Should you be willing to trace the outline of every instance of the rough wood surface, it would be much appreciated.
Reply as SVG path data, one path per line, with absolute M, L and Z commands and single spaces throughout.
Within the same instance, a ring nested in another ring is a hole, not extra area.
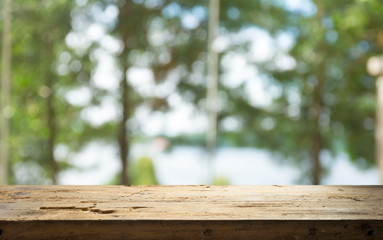
M 0 186 L 0 239 L 151 239 L 278 239 L 383 239 L 383 186 L 133 186 L 129 187 L 121 186 Z

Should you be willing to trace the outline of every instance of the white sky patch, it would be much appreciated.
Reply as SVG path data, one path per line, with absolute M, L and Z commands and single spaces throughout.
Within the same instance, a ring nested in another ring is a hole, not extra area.
M 267 61 L 271 59 L 275 52 L 272 39 L 268 34 L 262 31 L 258 31 L 255 35 L 252 42 L 251 42 L 249 54 L 249 59 L 255 62 L 263 62 Z
M 63 144 L 57 144 L 54 149 L 54 156 L 57 161 L 62 161 L 66 159 L 69 155 L 70 151 L 70 149 L 67 145 Z
M 29 184 L 32 182 L 36 183 L 38 180 L 37 184 L 51 184 L 50 180 L 45 179 L 45 180 L 41 179 L 44 177 L 47 177 L 45 171 L 42 166 L 37 163 L 33 161 L 27 161 L 23 162 L 16 162 L 13 166 L 15 181 L 19 184 Z
M 228 35 L 232 44 L 240 46 L 247 43 L 250 49 L 247 53 L 239 51 L 235 52 L 231 51 L 227 53 L 222 57 L 221 64 L 223 71 L 220 80 L 225 87 L 235 88 L 245 83 L 245 92 L 251 104 L 257 107 L 268 107 L 272 102 L 273 98 L 280 96 L 281 89 L 270 81 L 257 70 L 257 63 L 270 62 L 279 70 L 284 71 L 293 69 L 296 65 L 296 60 L 286 53 L 294 46 L 295 42 L 294 36 L 291 33 L 285 32 L 280 33 L 275 39 L 265 30 L 255 27 L 251 27 L 234 34 Z
M 199 26 L 200 22 L 199 18 L 195 15 L 191 13 L 187 12 L 182 15 L 181 20 L 182 25 L 186 28 L 193 29 L 197 28 Z
M 115 91 L 118 89 L 121 76 L 121 72 L 119 70 L 116 65 L 117 65 L 114 58 L 104 50 L 99 49 L 94 52 L 94 57 L 98 64 L 96 69 L 92 77 L 92 81 L 97 88 L 113 91 Z
M 265 151 L 251 148 L 231 148 L 226 147 L 217 149 L 217 154 L 213 163 L 215 175 L 229 178 L 231 184 L 238 185 L 269 185 L 276 184 L 283 185 L 296 184 L 296 181 L 301 174 L 298 168 L 288 165 L 272 161 L 274 157 Z M 153 154 L 153 150 L 148 145 L 140 146 L 136 144 L 132 146 L 132 156 L 134 160 L 144 155 L 152 157 L 156 173 L 160 184 L 178 185 L 183 184 L 207 184 L 208 175 L 206 157 L 206 153 L 203 148 L 177 146 L 169 152 Z M 96 143 L 92 143 L 87 146 L 83 152 L 75 155 L 72 159 L 71 163 L 84 170 L 72 169 L 63 172 L 59 174 L 59 184 L 82 185 L 106 184 L 120 170 L 120 163 L 118 157 L 118 150 L 111 145 Z M 367 171 L 363 171 L 359 169 L 344 158 L 339 158 L 332 167 L 329 176 L 323 179 L 323 184 L 333 184 L 337 185 L 344 184 L 364 185 L 379 184 L 379 171 L 375 168 Z M 31 172 L 30 168 L 25 168 L 29 171 L 20 171 L 19 175 L 23 177 L 28 176 L 22 174 Z
M 217 37 L 213 43 L 213 47 L 214 51 L 218 52 L 222 52 L 226 50 L 230 45 L 230 38 L 226 36 L 221 35 Z
M 220 81 L 227 87 L 231 88 L 235 88 L 246 81 L 250 76 L 250 78 L 256 76 L 256 71 L 255 66 L 249 67 L 247 61 L 246 57 L 242 54 L 233 52 L 229 52 L 229 53 L 224 55 L 221 62 L 221 65 L 225 73 L 221 77 Z
M 177 16 L 181 12 L 181 8 L 178 3 L 172 2 L 164 8 L 162 10 L 162 14 L 167 18 L 171 18 Z
M 175 93 L 170 94 L 168 98 L 168 102 L 171 107 L 175 107 L 179 105 L 182 101 L 182 99 L 180 95 L 178 93 L 174 92 Z
M 245 91 L 248 97 L 248 99 L 251 105 L 258 107 L 266 107 L 272 103 L 272 101 L 273 97 L 271 93 L 267 92 L 265 88 L 266 87 L 264 82 L 261 77 L 258 76 L 246 82 L 245 87 Z
M 299 173 L 298 169 L 290 166 L 279 164 L 272 160 L 272 156 L 268 152 L 256 149 L 248 148 L 224 148 L 217 152 L 215 167 L 215 174 L 219 176 L 224 176 L 230 179 L 230 183 L 236 185 L 244 185 L 248 184 L 265 185 L 282 184 L 280 185 L 293 184 Z
M 102 19 L 102 22 L 109 23 L 115 21 L 118 16 L 119 12 L 118 7 L 116 5 L 112 4 L 109 4 L 105 9 L 100 19 Z
M 278 47 L 282 50 L 286 52 L 287 51 L 288 51 L 294 46 L 295 42 L 294 36 L 290 33 L 286 32 L 282 32 L 276 36 L 275 41 Z
M 66 93 L 65 98 L 69 103 L 75 106 L 85 106 L 89 104 L 92 98 L 92 90 L 86 87 L 81 87 L 69 91 Z
M 281 96 L 283 91 L 282 87 L 280 85 L 272 84 L 273 85 L 268 85 L 266 90 L 273 98 L 277 98 Z
M 91 43 L 91 42 L 84 34 L 75 32 L 70 32 L 66 37 L 65 39 L 67 46 L 73 49 L 76 53 L 76 54 L 81 56 L 85 54 L 88 48 L 90 47 Z
M 296 60 L 286 53 L 294 44 L 294 39 L 292 35 L 288 33 L 280 33 L 276 40 L 271 37 L 266 31 L 258 28 L 253 27 L 244 30 L 237 34 L 231 36 L 232 43 L 240 45 L 248 43 L 250 48 L 249 53 L 231 51 L 223 56 L 221 62 L 221 66 L 223 70 L 220 80 L 224 86 L 231 88 L 235 88 L 245 83 L 245 92 L 251 104 L 258 107 L 267 107 L 272 101 L 272 99 L 280 95 L 280 89 L 274 85 L 264 76 L 259 73 L 257 69 L 257 63 L 272 61 L 273 65 L 282 71 L 293 69 L 296 65 Z
M 97 41 L 101 40 L 101 39 L 105 34 L 105 29 L 102 24 L 93 23 L 87 28 L 86 33 L 87 38 L 92 41 Z
M 182 102 L 184 103 L 178 103 L 176 108 L 166 113 L 161 112 L 157 111 L 153 112 L 150 111 L 149 107 L 145 106 L 139 107 L 136 111 L 136 120 L 140 126 L 140 128 L 145 135 L 152 136 L 160 135 L 164 134 L 170 136 L 176 136 L 182 134 L 201 133 L 205 131 L 207 125 L 207 121 L 206 117 L 202 114 L 198 114 L 193 106 L 189 104 Z M 178 101 L 182 101 L 180 98 Z
M 176 136 L 182 134 L 196 134 L 205 132 L 207 128 L 208 123 L 206 115 L 201 112 L 197 111 L 194 107 L 187 103 L 183 103 L 176 109 L 166 114 L 166 128 L 165 133 L 171 136 Z
M 176 106 L 175 108 L 166 113 L 158 112 L 160 111 L 151 112 L 148 106 L 142 106 L 137 109 L 135 114 L 136 120 L 140 126 L 140 128 L 145 135 L 154 136 L 164 134 L 170 136 L 176 136 L 182 134 L 189 134 L 202 133 L 206 130 L 207 124 L 207 119 L 205 115 L 201 112 L 197 111 L 192 105 L 183 101 L 181 97 L 175 95 L 170 98 L 172 99 L 171 104 Z
M 279 69 L 282 71 L 291 70 L 296 67 L 296 62 L 294 58 L 286 54 L 280 53 L 281 54 L 277 54 L 275 58 L 274 63 L 278 69 Z
M 273 39 L 267 31 L 256 27 L 250 27 L 240 31 L 239 33 L 233 34 L 230 36 L 231 40 L 234 45 L 238 45 L 249 44 L 249 50 L 247 56 L 251 61 L 258 62 L 263 62 L 267 61 L 271 59 L 275 52 L 275 47 Z
M 137 67 L 133 67 L 127 70 L 127 79 L 128 81 L 131 85 L 140 95 L 144 97 L 148 97 L 153 96 L 153 93 L 155 86 L 154 78 L 153 73 L 150 69 L 146 68 Z
M 323 184 L 347 185 L 364 185 L 375 184 L 373 185 L 379 184 L 379 172 L 377 168 L 374 168 L 364 171 L 360 169 L 354 164 L 353 164 L 347 159 L 346 155 L 342 155 L 337 158 L 335 162 L 331 167 L 330 171 L 327 177 L 323 179 Z
M 158 135 L 163 134 L 165 126 L 165 118 L 164 113 L 160 112 L 151 112 L 150 108 L 148 106 L 144 105 L 137 108 L 135 114 L 135 119 L 140 127 L 144 134 L 151 136 L 155 136 Z
M 288 32 L 280 32 L 274 39 L 266 30 L 255 27 L 250 27 L 235 34 L 228 35 L 232 45 L 239 45 L 248 44 L 249 48 L 248 52 L 246 54 L 240 52 L 236 54 L 241 56 L 254 64 L 271 61 L 279 69 L 283 71 L 293 69 L 296 64 L 295 60 L 290 56 L 287 53 L 295 44 L 294 36 Z M 235 61 L 233 57 L 236 56 L 231 53 L 229 53 L 222 58 L 223 66 L 229 66 Z M 238 69 L 239 65 L 234 69 Z M 242 70 L 237 70 L 235 71 L 239 72 Z
M 81 111 L 81 118 L 96 127 L 110 121 L 117 121 L 120 115 L 119 110 L 119 105 L 114 98 L 110 97 L 105 97 L 100 106 L 91 106 L 86 108 Z
M 118 152 L 114 146 L 101 143 L 93 142 L 86 147 L 83 151 L 70 157 L 70 163 L 78 168 L 72 168 L 59 174 L 59 183 L 69 185 L 99 185 L 108 183 L 114 176 L 119 171 L 120 167 L 119 159 L 117 157 Z
M 205 152 L 201 149 L 197 149 L 192 147 L 187 147 L 181 146 L 173 149 L 168 153 L 164 153 L 157 156 L 154 160 L 154 164 L 157 176 L 161 184 L 167 185 L 168 184 L 186 185 L 190 184 L 203 183 L 208 184 L 207 180 L 208 178 L 208 171 Z
M 102 48 L 103 48 L 111 54 L 117 54 L 121 53 L 123 49 L 123 45 L 122 42 L 111 36 L 105 35 L 104 35 L 99 42 Z
M 153 136 L 162 134 L 164 132 L 165 122 L 164 113 L 156 111 L 151 113 L 148 118 L 144 119 L 143 118 L 140 122 L 143 130 L 146 134 L 151 135 Z
M 286 0 L 285 2 L 284 0 L 284 5 L 288 11 L 297 12 L 307 16 L 311 16 L 311 15 L 315 14 L 316 10 L 317 10 L 315 5 L 312 1 L 308 0 Z
M 196 5 L 198 6 L 193 7 L 191 11 L 192 14 L 194 15 L 201 21 L 205 19 L 206 19 L 208 13 L 207 12 L 206 8 Z

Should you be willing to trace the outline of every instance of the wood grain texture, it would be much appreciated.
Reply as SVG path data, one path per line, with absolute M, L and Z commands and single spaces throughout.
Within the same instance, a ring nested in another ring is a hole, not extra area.
M 123 186 L 0 186 L 0 240 L 7 239 L 383 239 L 383 186 L 133 186 L 129 187 Z

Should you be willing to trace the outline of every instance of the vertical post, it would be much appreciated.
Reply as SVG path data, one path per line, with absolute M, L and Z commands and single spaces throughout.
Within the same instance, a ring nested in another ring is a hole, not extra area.
M 9 119 L 10 85 L 11 57 L 11 0 L 3 0 L 3 32 L 2 55 L 2 62 L 1 85 L 1 107 L 0 111 L 1 125 L 0 132 L 1 130 L 0 143 L 0 185 L 4 185 L 7 184 L 8 172 L 9 142 L 8 144 L 9 128 Z
M 374 76 L 378 76 L 376 82 L 376 112 L 375 133 L 375 141 L 376 163 L 379 171 L 381 184 L 383 184 L 383 56 L 376 56 L 368 59 L 367 64 L 367 70 L 369 74 Z
M 207 144 L 207 148 L 209 159 L 209 173 L 210 182 L 213 183 L 214 176 L 213 171 L 213 161 L 216 149 L 217 135 L 217 102 L 218 80 L 218 54 L 214 47 L 214 42 L 217 38 L 219 27 L 219 0 L 209 0 L 209 12 L 208 39 L 208 76 L 207 93 L 208 121 Z
M 377 100 L 376 111 L 376 125 L 375 129 L 376 159 L 380 175 L 380 181 L 382 185 L 383 183 L 383 75 L 382 75 L 377 78 L 376 85 L 377 93 L 376 91 L 377 97 L 376 95 Z

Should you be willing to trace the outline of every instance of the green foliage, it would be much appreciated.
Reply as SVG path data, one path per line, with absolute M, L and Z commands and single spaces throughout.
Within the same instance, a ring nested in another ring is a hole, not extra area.
M 365 17 L 369 15 L 366 11 L 371 3 L 356 1 L 351 4 L 341 4 L 335 1 L 331 2 L 316 1 L 317 13 L 310 17 L 297 17 L 292 23 L 292 27 L 298 25 L 300 30 L 296 38 L 296 43 L 289 53 L 296 60 L 296 67 L 289 71 L 273 71 L 265 65 L 265 71 L 269 72 L 270 76 L 282 85 L 283 94 L 275 102 L 275 108 L 283 111 L 273 112 L 273 118 L 277 120 L 277 124 L 270 134 L 279 137 L 265 142 L 266 147 L 271 147 L 285 156 L 292 157 L 300 161 L 312 161 L 314 152 L 314 145 L 319 144 L 321 150 L 315 154 L 320 155 L 324 149 L 330 152 L 335 156 L 342 152 L 346 152 L 352 161 L 362 158 L 371 166 L 375 164 L 374 149 L 373 127 L 366 125 L 366 121 L 372 121 L 375 113 L 375 96 L 373 80 L 366 72 L 366 62 L 369 56 L 380 53 L 376 51 L 377 35 L 366 32 L 368 25 L 376 20 Z M 292 93 L 299 95 L 299 101 L 292 102 L 291 97 Z
M 135 162 L 131 162 L 130 165 L 130 181 L 132 185 L 157 185 L 159 184 L 157 178 L 156 179 L 155 169 L 151 158 L 147 157 L 141 157 Z M 121 180 L 121 176 L 119 172 L 108 184 L 111 185 L 116 185 L 120 184 Z
M 276 57 L 264 62 L 253 62 L 247 59 L 260 73 L 263 82 L 275 87 L 281 92 L 268 107 L 258 106 L 251 103 L 250 95 L 246 93 L 245 85 L 255 80 L 249 78 L 236 88 L 220 85 L 222 107 L 219 112 L 219 143 L 225 145 L 258 147 L 273 151 L 279 159 L 297 164 L 302 168 L 302 182 L 315 182 L 312 175 L 317 174 L 319 179 L 324 176 L 328 169 L 321 169 L 313 163 L 322 159 L 322 154 L 327 151 L 331 153 L 334 160 L 338 154 L 347 153 L 351 160 L 366 162 L 365 168 L 375 165 L 373 122 L 375 111 L 375 94 L 374 79 L 366 73 L 366 62 L 369 56 L 380 54 L 382 34 L 379 25 L 383 5 L 378 1 L 354 1 L 346 3 L 338 1 L 314 1 L 314 13 L 295 13 L 288 11 L 281 1 L 259 1 L 245 2 L 221 1 L 221 34 L 233 34 L 251 27 L 256 27 L 276 36 L 281 33 L 291 35 L 295 44 L 285 53 L 293 59 L 294 67 L 284 70 L 276 65 Z M 178 90 L 189 101 L 199 106 L 204 106 L 205 96 L 205 85 L 196 83 L 191 77 L 193 73 L 193 64 L 202 58 L 189 58 L 184 63 L 184 59 L 171 58 L 187 66 L 183 69 L 189 72 L 180 79 Z M 250 46 L 245 44 L 231 44 L 228 49 L 221 53 L 222 59 L 232 52 L 245 52 Z M 239 127 L 234 130 L 225 130 L 223 122 L 234 119 Z M 195 48 L 193 56 L 206 54 L 206 48 Z M 190 38 L 186 45 L 199 46 L 199 40 Z M 221 69 L 221 80 L 224 76 L 226 69 Z M 205 41 L 200 45 L 206 45 Z
M 219 177 L 215 177 L 213 183 L 213 185 L 230 185 L 230 182 L 228 178 L 221 176 L 217 176 Z
M 132 163 L 131 170 L 131 177 L 132 175 L 131 181 L 132 185 L 157 185 L 159 184 L 157 180 L 153 163 L 151 158 L 147 157 L 140 157 L 136 163 Z
M 207 25 L 208 1 L 146 1 L 90 0 L 83 6 L 75 5 L 75 1 L 13 0 L 14 12 L 12 27 L 12 111 L 11 126 L 10 150 L 11 172 L 16 166 L 25 168 L 24 174 L 31 174 L 23 183 L 50 183 L 61 170 L 71 167 L 64 159 L 55 159 L 57 170 L 52 165 L 52 154 L 58 144 L 65 146 L 72 152 L 78 152 L 90 141 L 103 141 L 120 146 L 128 155 L 130 143 L 141 136 L 135 116 L 136 110 L 143 107 L 155 111 L 167 112 L 171 107 L 170 98 L 173 91 L 198 109 L 204 109 L 206 101 Z M 311 13 L 288 10 L 285 1 L 235 1 L 221 0 L 220 13 L 220 34 L 230 39 L 230 45 L 219 53 L 221 59 L 230 59 L 233 53 L 244 54 L 247 63 L 255 69 L 268 90 L 277 89 L 272 102 L 266 106 L 255 105 L 251 100 L 254 93 L 248 92 L 247 85 L 258 80 L 247 77 L 242 84 L 232 87 L 222 82 L 228 72 L 222 64 L 220 72 L 218 130 L 220 146 L 248 146 L 266 149 L 275 153 L 279 158 L 293 163 L 304 169 L 302 183 L 312 178 L 312 163 L 325 152 L 331 153 L 334 159 L 339 153 L 346 153 L 354 163 L 369 167 L 374 165 L 375 79 L 366 73 L 366 62 L 369 57 L 381 54 L 383 32 L 381 28 L 383 4 L 378 0 L 326 1 L 312 1 L 315 11 Z M 79 47 L 68 47 L 66 39 L 70 33 L 82 33 L 93 24 L 100 24 L 108 36 L 120 43 L 121 49 L 111 55 L 121 74 L 120 87 L 114 92 L 97 87 L 92 80 L 97 63 L 96 52 L 103 48 L 101 40 L 93 40 Z M 278 67 L 278 55 L 264 61 L 252 60 L 248 53 L 252 42 L 234 40 L 238 34 L 249 29 L 258 29 L 275 38 L 284 34 L 293 38 L 293 45 L 283 53 L 293 62 L 291 68 Z M 94 125 L 82 117 L 84 109 L 98 106 L 107 98 L 116 102 L 121 110 L 120 118 L 98 125 Z M 149 69 L 153 76 L 156 86 L 175 86 L 160 93 L 142 94 L 128 81 L 127 72 L 137 67 Z M 132 163 L 131 179 L 133 184 L 157 184 L 151 159 L 143 158 L 138 161 L 136 166 Z M 66 97 L 67 93 L 82 88 L 90 90 L 92 99 L 84 105 L 73 105 Z M 187 136 L 171 136 L 171 145 L 184 144 L 204 146 L 204 134 L 192 134 Z M 118 15 L 114 21 L 104 21 L 100 14 L 112 7 L 118 8 Z M 186 14 L 196 14 L 200 23 L 189 28 L 184 22 Z M 225 122 L 236 122 L 236 128 L 226 129 Z M 36 168 L 41 174 L 35 175 L 27 172 Z M 10 183 L 21 183 L 14 176 Z
M 21 162 L 37 164 L 41 166 L 44 172 L 36 182 L 40 182 L 47 178 L 54 181 L 58 172 L 52 165 L 56 161 L 51 159 L 54 149 L 53 143 L 63 130 L 59 120 L 71 110 L 66 112 L 57 110 L 66 103 L 61 96 L 56 95 L 56 91 L 65 80 L 65 76 L 61 76 L 56 70 L 60 53 L 66 49 L 65 42 L 65 37 L 71 28 L 70 21 L 70 12 L 73 5 L 66 1 L 13 1 L 14 13 L 12 25 L 13 42 L 12 47 L 12 104 L 13 114 L 11 120 L 11 157 L 11 166 L 16 163 L 22 164 Z M 69 164 L 61 164 L 57 167 L 65 169 Z M 12 179 L 10 183 L 18 183 L 18 179 Z M 65 131 L 66 138 L 70 135 Z M 32 174 L 25 171 L 24 174 Z
M 66 45 L 66 37 L 72 29 L 72 18 L 71 14 L 75 6 L 73 1 L 36 1 L 28 0 L 24 1 L 14 0 L 13 4 L 14 10 L 12 20 L 12 99 L 11 138 L 10 137 L 11 156 L 10 156 L 12 176 L 15 176 L 15 171 L 22 166 L 36 165 L 41 167 L 43 173 L 33 178 L 22 178 L 31 180 L 26 181 L 12 177 L 10 183 L 20 183 L 35 184 L 43 182 L 52 184 L 59 172 L 72 167 L 65 159 L 56 159 L 54 151 L 58 144 L 68 147 L 70 152 L 80 151 L 84 145 L 98 135 L 103 135 L 104 139 L 111 134 L 109 123 L 96 129 L 80 117 L 83 106 L 75 106 L 68 102 L 66 95 L 71 90 L 90 85 L 86 75 L 90 76 L 91 65 L 85 55 L 79 56 Z M 25 167 L 24 175 L 33 175 L 34 168 Z M 99 94 L 95 90 L 93 94 Z

